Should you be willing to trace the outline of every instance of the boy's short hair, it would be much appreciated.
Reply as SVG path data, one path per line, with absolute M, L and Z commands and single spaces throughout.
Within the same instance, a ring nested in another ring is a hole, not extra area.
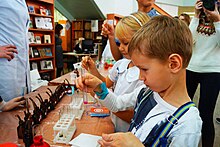
M 115 35 L 118 39 L 122 39 L 130 35 L 133 36 L 134 33 L 142 27 L 140 25 L 132 16 L 128 15 L 130 16 L 126 16 L 121 19 L 117 24 L 115 30 Z M 146 13 L 142 12 L 139 11 L 139 12 L 132 13 L 131 15 L 132 15 L 143 25 L 150 20 L 150 18 Z
M 130 55 L 131 56 L 133 52 L 138 52 L 151 58 L 156 58 L 162 61 L 167 61 L 167 60 L 170 55 L 175 53 L 180 55 L 182 58 L 182 63 L 183 63 L 182 67 L 185 68 L 188 66 L 192 53 L 192 46 L 193 44 L 192 35 L 187 25 L 182 21 L 177 19 L 164 16 L 160 15 L 162 16 L 158 16 L 154 17 L 140 29 L 134 34 L 129 44 L 128 50 Z

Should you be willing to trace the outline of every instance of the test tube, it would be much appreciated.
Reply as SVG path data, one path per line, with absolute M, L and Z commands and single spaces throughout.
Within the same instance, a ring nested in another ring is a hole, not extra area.
M 87 94 L 86 90 L 87 92 L 87 86 L 83 91 L 83 100 L 84 104 L 88 104 L 88 99 Z M 81 78 L 84 78 L 85 74 L 85 69 L 83 68 L 81 68 Z
M 71 104 L 73 105 L 77 105 L 76 95 L 74 95 L 76 94 L 72 95 L 71 100 Z

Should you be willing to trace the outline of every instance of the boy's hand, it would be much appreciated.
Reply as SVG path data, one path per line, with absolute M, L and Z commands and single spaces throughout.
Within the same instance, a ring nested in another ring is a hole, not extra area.
M 110 20 L 105 20 L 102 25 L 102 30 L 101 34 L 106 37 L 108 36 L 109 38 L 114 37 L 114 27 L 112 23 L 112 25 L 107 22 Z
M 197 0 L 197 1 L 195 5 L 195 17 L 198 18 L 199 18 L 201 11 L 203 8 L 203 2 L 201 0 Z
M 18 53 L 16 49 L 16 46 L 12 45 L 6 45 L 4 46 L 0 46 L 0 58 L 4 58 L 8 59 L 8 61 L 12 60 L 14 57 L 14 53 Z
M 75 82 L 78 89 L 83 90 L 81 91 L 87 90 L 86 92 L 90 93 L 94 91 L 94 89 L 96 89 L 98 85 L 99 85 L 103 82 L 101 80 L 91 74 L 87 73 L 82 77 L 81 76 L 76 79 Z
M 130 132 L 126 132 L 128 133 L 120 133 L 106 134 L 102 134 L 102 139 L 101 139 L 97 142 L 103 147 L 144 147 L 144 146 L 136 136 Z
M 2 109 L 2 111 L 8 111 L 14 108 L 19 106 L 20 105 L 24 105 L 25 103 L 25 99 L 22 97 L 18 97 L 14 98 L 7 102 L 6 103 Z

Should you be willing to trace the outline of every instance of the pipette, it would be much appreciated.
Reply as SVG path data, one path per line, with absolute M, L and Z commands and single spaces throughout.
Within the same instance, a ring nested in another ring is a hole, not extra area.
M 83 102 L 84 104 L 88 104 L 88 99 L 87 94 L 86 90 L 87 92 L 87 87 L 85 87 L 83 91 Z M 85 69 L 83 68 L 81 68 L 81 78 L 83 78 L 84 78 L 85 74 Z M 82 79 L 82 80 L 83 80 L 84 79 Z

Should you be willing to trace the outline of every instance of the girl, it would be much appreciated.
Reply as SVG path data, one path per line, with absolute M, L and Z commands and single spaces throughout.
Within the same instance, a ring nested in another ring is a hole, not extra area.
M 114 84 L 114 94 L 116 95 L 120 95 L 132 92 L 134 89 L 143 85 L 143 82 L 139 80 L 139 69 L 135 66 L 133 64 L 130 59 L 130 57 L 128 54 L 128 45 L 134 33 L 144 24 L 150 20 L 150 17 L 146 14 L 142 12 L 137 12 L 132 14 L 121 19 L 116 26 L 115 36 L 117 37 L 117 44 L 121 53 L 122 54 L 124 58 L 116 62 L 113 67 L 109 72 L 109 74 L 107 77 L 103 77 L 98 71 L 94 63 L 91 58 L 87 56 L 82 58 L 82 66 L 88 70 L 94 75 L 96 76 L 104 82 L 105 82 L 107 87 L 109 88 L 113 86 Z M 130 110 L 117 113 L 115 114 L 117 115 L 112 114 L 112 120 L 115 125 L 115 128 L 116 132 L 121 131 L 119 132 L 124 132 L 128 130 L 130 121 L 133 116 L 133 111 L 132 109 Z

